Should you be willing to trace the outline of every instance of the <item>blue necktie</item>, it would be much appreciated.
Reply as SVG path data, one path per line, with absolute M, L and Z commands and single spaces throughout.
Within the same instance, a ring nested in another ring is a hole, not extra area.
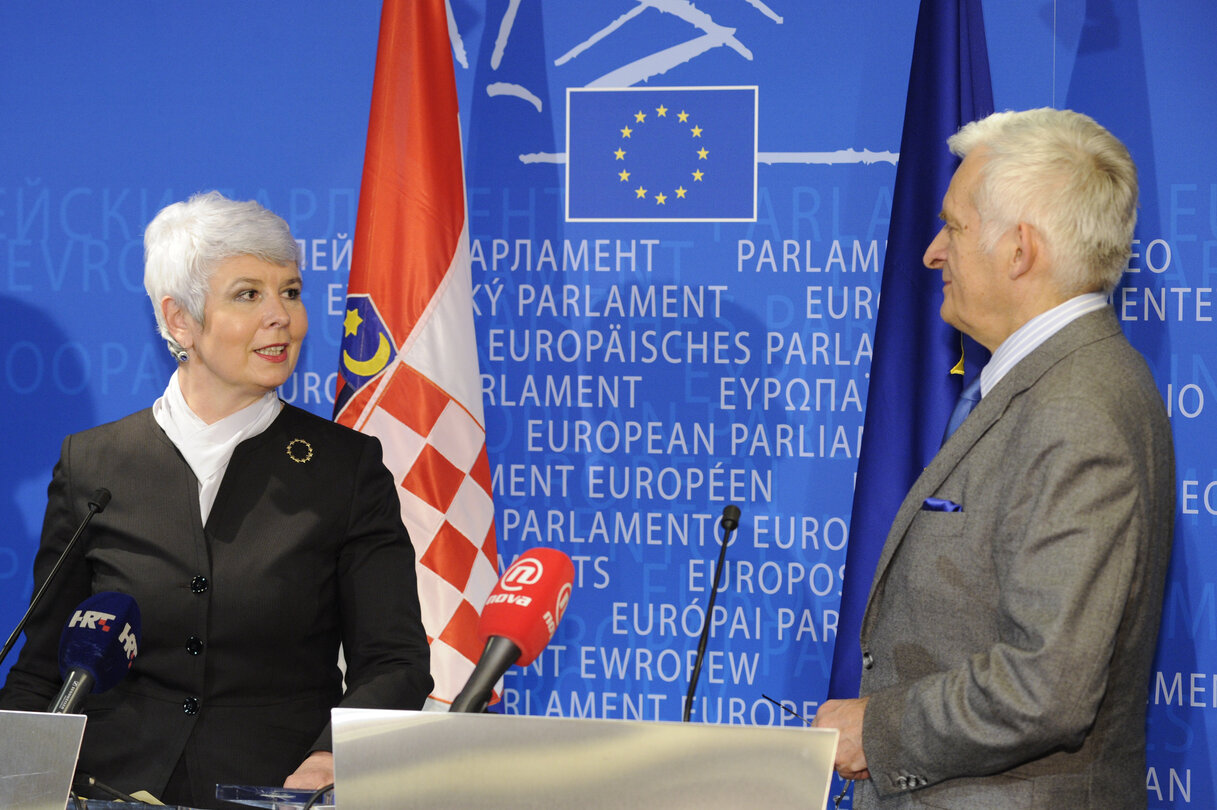
M 962 390 L 948 422 L 942 441 L 943 445 L 952 433 L 961 425 L 974 408 L 981 398 L 981 378 L 978 373 L 972 381 L 965 386 Z

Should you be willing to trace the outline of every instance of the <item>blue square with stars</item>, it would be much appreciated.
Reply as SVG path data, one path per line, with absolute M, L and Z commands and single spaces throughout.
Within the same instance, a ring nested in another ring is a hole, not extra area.
M 677 221 L 756 221 L 757 87 L 648 87 L 623 89 L 569 88 L 567 92 L 567 220 L 613 222 Z

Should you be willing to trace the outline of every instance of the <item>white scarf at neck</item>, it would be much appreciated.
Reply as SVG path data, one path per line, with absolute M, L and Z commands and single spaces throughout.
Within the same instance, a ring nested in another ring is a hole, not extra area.
M 269 392 L 254 403 L 209 425 L 197 416 L 186 402 L 180 388 L 177 370 L 170 380 L 163 395 L 152 406 L 154 419 L 178 449 L 197 478 L 199 485 L 199 503 L 202 522 L 206 524 L 212 506 L 235 447 L 241 442 L 265 431 L 281 411 L 282 405 L 274 391 Z

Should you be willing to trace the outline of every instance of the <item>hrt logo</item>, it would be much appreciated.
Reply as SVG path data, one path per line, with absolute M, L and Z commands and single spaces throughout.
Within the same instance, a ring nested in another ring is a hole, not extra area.
M 83 611 L 78 609 L 69 622 L 68 628 L 80 626 L 83 629 L 97 629 L 108 633 L 111 629 L 109 622 L 116 620 L 116 615 L 92 610 Z
M 128 668 L 131 667 L 135 658 L 138 653 L 137 647 L 138 643 L 130 624 L 125 624 L 122 632 L 119 637 L 119 640 L 122 644 L 128 660 Z
M 532 557 L 522 557 L 509 567 L 500 580 L 499 586 L 502 590 L 511 591 L 519 591 L 540 581 L 544 572 L 542 562 Z

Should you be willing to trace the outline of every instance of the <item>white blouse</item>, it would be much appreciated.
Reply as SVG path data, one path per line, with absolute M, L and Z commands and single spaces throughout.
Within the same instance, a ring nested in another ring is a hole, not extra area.
M 154 402 L 152 409 L 154 418 L 180 452 L 192 470 L 199 483 L 199 503 L 202 522 L 206 524 L 212 506 L 235 447 L 241 442 L 265 431 L 279 414 L 283 406 L 273 390 L 254 403 L 209 425 L 197 416 L 186 403 L 175 370 L 163 395 Z

